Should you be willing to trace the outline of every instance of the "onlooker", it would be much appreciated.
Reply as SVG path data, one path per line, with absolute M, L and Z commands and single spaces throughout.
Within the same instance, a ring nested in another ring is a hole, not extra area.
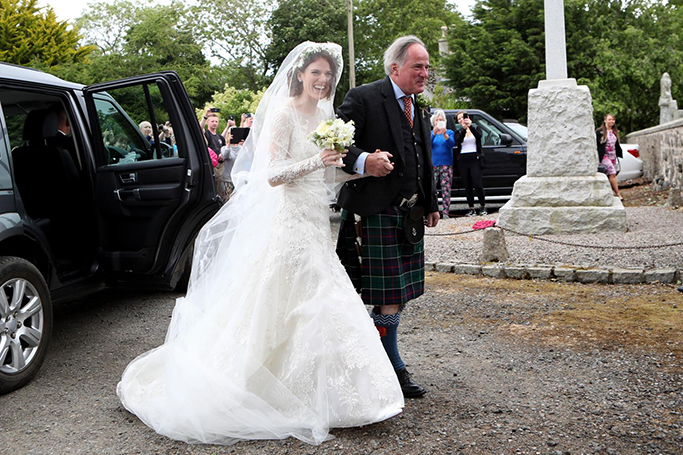
M 153 131 L 151 123 L 147 121 L 144 121 L 139 123 L 139 128 L 142 133 L 151 145 L 154 141 L 153 135 Z
M 469 210 L 466 216 L 475 216 L 473 186 L 476 191 L 480 206 L 478 215 L 487 215 L 487 211 L 485 205 L 485 196 L 482 179 L 482 171 L 485 165 L 483 152 L 481 142 L 481 132 L 475 123 L 474 125 L 466 111 L 461 111 L 456 114 L 456 118 L 462 128 L 455 133 L 456 160 L 461 178 L 465 189 Z
M 246 113 L 242 115 L 242 119 L 240 125 L 242 127 L 246 127 L 250 128 L 252 126 L 254 118 L 252 113 Z
M 244 143 L 244 140 L 237 144 L 229 144 L 221 150 L 223 158 L 224 166 L 222 177 L 224 187 L 225 201 L 229 200 L 234 191 L 234 185 L 231 176 L 232 169 L 236 158 Z
M 451 184 L 453 176 L 453 148 L 455 144 L 454 133 L 451 129 L 446 129 L 446 117 L 443 110 L 436 110 L 431 118 L 431 122 L 433 129 L 431 134 L 432 156 L 435 177 L 440 181 L 442 200 L 442 204 L 441 217 L 445 219 L 449 218 L 450 203 L 451 197 Z
M 620 193 L 616 177 L 618 164 L 617 157 L 622 158 L 622 149 L 619 142 L 619 132 L 615 124 L 615 118 L 613 114 L 608 114 L 604 117 L 603 124 L 596 131 L 597 147 L 599 163 L 605 166 L 607 176 L 613 191 L 620 200 L 624 200 Z
M 204 132 L 209 148 L 217 154 L 218 163 L 214 168 L 214 173 L 218 193 L 225 201 L 227 197 L 225 190 L 226 185 L 223 179 L 223 174 L 224 168 L 223 157 L 221 151 L 226 145 L 226 138 L 222 135 L 217 133 L 217 129 L 219 124 L 219 117 L 217 112 L 213 112 L 211 109 L 208 109 L 204 118 L 200 125 L 206 124 L 208 129 Z

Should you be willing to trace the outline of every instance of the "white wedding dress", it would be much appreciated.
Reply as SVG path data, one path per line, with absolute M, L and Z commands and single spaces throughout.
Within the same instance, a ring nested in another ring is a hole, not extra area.
M 116 391 L 125 407 L 157 432 L 179 441 L 227 444 L 250 439 L 281 439 L 291 436 L 314 445 L 331 438 L 329 428 L 354 427 L 378 422 L 400 413 L 405 403 L 395 373 L 380 341 L 379 335 L 336 255 L 330 229 L 320 152 L 305 136 L 317 126 L 323 115 L 303 116 L 289 104 L 271 117 L 269 180 L 287 183 L 257 191 L 239 190 L 231 201 L 207 224 L 197 240 L 190 288 L 186 297 L 177 300 L 165 344 L 136 358 L 126 369 Z M 262 183 L 250 182 L 254 189 Z

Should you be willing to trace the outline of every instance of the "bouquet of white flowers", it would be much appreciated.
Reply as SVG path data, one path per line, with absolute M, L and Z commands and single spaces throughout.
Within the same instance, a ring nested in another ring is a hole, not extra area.
M 354 139 L 355 127 L 353 121 L 345 122 L 341 119 L 337 118 L 322 121 L 315 130 L 308 135 L 308 139 L 312 141 L 315 145 L 323 149 L 335 150 L 340 153 L 344 152 L 344 148 L 354 144 Z

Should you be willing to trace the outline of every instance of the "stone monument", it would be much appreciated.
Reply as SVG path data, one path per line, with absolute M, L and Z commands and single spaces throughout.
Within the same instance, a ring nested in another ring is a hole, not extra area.
M 660 125 L 677 119 L 682 117 L 682 111 L 678 110 L 677 101 L 673 99 L 671 90 L 672 82 L 669 74 L 665 71 L 660 81 L 661 92 L 659 101 L 660 113 Z
M 546 80 L 540 81 L 537 89 L 530 89 L 528 107 L 528 133 L 527 174 L 515 183 L 511 199 L 500 209 L 498 225 L 526 234 L 590 233 L 626 230 L 626 216 L 624 207 L 619 199 L 613 196 L 610 185 L 605 175 L 597 172 L 598 161 L 591 95 L 587 86 L 578 86 L 576 80 L 567 76 L 564 12 L 563 0 L 544 0 L 545 17 Z

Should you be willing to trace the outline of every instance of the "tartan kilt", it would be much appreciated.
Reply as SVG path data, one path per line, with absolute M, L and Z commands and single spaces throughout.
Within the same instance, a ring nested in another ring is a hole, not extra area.
M 354 214 L 342 209 L 340 232 L 337 245 L 337 253 L 350 278 L 366 305 L 402 305 L 424 293 L 424 239 L 414 246 L 403 238 L 403 212 L 392 206 L 378 214 L 360 218 L 362 226 L 360 256 L 357 247 L 355 219 Z

